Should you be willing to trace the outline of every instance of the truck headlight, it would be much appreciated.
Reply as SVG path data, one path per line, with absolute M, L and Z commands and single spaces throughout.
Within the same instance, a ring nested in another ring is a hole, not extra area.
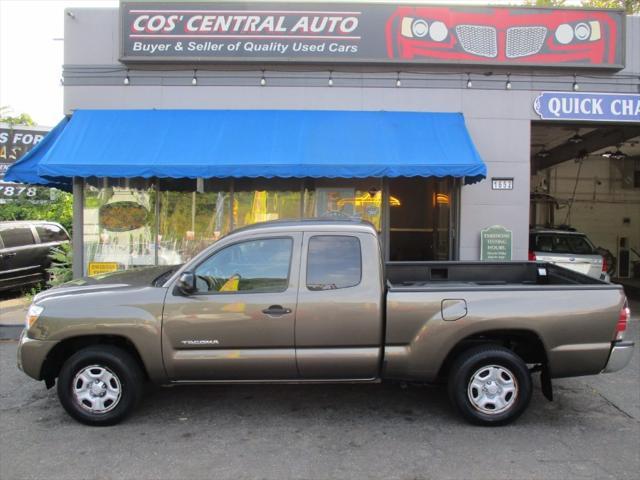
M 25 325 L 26 329 L 30 329 L 37 320 L 44 310 L 44 307 L 39 306 L 34 304 L 31 304 L 27 312 L 25 320 Z

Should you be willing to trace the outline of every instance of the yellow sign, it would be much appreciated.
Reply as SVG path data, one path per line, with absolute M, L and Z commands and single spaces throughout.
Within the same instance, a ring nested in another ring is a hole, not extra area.
M 119 268 L 119 264 L 116 262 L 90 262 L 88 266 L 88 275 L 93 276 L 117 271 Z
M 240 278 L 239 275 L 234 275 L 226 281 L 224 285 L 220 288 L 219 292 L 233 292 L 238 291 L 239 282 Z

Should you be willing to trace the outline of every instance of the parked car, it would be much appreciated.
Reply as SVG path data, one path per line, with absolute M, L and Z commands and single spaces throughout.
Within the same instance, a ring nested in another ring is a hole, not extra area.
M 593 244 L 585 234 L 569 230 L 547 229 L 535 229 L 530 232 L 529 247 L 529 260 L 548 262 L 608 282 L 610 278 L 608 273 L 608 265 L 605 257 L 598 253 Z
M 331 382 L 377 382 L 388 380 L 415 382 L 447 382 L 451 401 L 468 421 L 485 425 L 505 424 L 517 418 L 526 408 L 532 396 L 532 372 L 542 372 L 543 394 L 552 399 L 551 379 L 618 371 L 630 361 L 634 344 L 623 339 L 630 314 L 622 287 L 543 262 L 383 262 L 377 232 L 371 224 L 348 221 L 317 221 L 273 222 L 242 228 L 221 239 L 182 266 L 135 270 L 82 279 L 38 294 L 29 308 L 18 351 L 18 367 L 50 388 L 57 382 L 57 393 L 63 407 L 73 418 L 91 425 L 113 425 L 131 412 L 140 398 L 145 380 L 160 384 Z
M 46 221 L 9 221 L 0 223 L 0 291 L 19 288 L 43 282 L 47 279 L 46 269 L 51 265 L 49 254 L 52 248 L 69 241 L 70 237 L 67 231 L 58 223 Z

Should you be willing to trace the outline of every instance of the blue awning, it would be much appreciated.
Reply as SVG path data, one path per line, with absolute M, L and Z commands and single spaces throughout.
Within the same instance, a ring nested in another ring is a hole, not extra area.
M 78 110 L 68 122 L 63 121 L 35 148 L 8 170 L 7 180 L 34 183 L 60 183 L 72 177 L 212 178 L 217 177 L 349 178 L 413 176 L 464 177 L 468 184 L 486 177 L 486 168 L 472 142 L 460 113 L 276 110 Z
M 66 116 L 36 145 L 20 159 L 13 164 L 8 170 L 3 180 L 28 184 L 44 185 L 66 189 L 72 184 L 69 179 L 48 179 L 37 175 L 39 163 L 44 156 L 52 147 L 58 139 L 64 130 L 69 120 Z

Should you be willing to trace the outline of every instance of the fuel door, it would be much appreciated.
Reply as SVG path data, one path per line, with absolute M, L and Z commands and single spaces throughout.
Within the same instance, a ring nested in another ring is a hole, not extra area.
M 466 316 L 468 311 L 467 308 L 467 304 L 465 299 L 443 299 L 441 303 L 441 313 L 443 321 L 454 321 L 462 318 Z

